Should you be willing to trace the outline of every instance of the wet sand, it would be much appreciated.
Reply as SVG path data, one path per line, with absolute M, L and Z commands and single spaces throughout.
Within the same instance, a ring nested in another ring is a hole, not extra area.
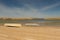
M 60 40 L 60 27 L 56 26 L 57 27 L 49 26 L 37 27 L 20 27 L 22 28 L 9 27 L 0 26 L 0 40 Z

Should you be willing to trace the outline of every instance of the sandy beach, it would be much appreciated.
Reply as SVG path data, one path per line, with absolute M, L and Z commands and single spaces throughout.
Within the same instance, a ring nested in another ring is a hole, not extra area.
M 22 28 L 9 27 L 0 26 L 0 40 L 60 40 L 60 27 L 56 26 L 57 27 L 50 26 L 38 27 L 20 27 Z

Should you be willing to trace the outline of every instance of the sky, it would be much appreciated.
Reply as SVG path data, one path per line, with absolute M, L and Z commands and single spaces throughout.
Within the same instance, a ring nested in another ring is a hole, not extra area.
M 0 0 L 0 17 L 4 17 L 15 18 L 30 18 L 28 17 L 37 18 L 60 18 L 60 0 Z

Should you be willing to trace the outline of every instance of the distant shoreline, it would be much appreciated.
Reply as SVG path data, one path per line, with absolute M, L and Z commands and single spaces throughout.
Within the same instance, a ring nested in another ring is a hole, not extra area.
M 0 20 L 60 20 L 60 18 L 6 18 L 2 17 L 4 18 L 0 18 Z

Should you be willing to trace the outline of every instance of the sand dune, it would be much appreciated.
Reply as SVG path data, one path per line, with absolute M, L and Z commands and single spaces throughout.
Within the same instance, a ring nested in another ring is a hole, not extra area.
M 19 28 L 9 27 L 5 27 L 1 26 L 0 29 L 0 40 L 60 40 L 60 27 L 47 27 L 49 26 L 45 27 L 23 27 Z

